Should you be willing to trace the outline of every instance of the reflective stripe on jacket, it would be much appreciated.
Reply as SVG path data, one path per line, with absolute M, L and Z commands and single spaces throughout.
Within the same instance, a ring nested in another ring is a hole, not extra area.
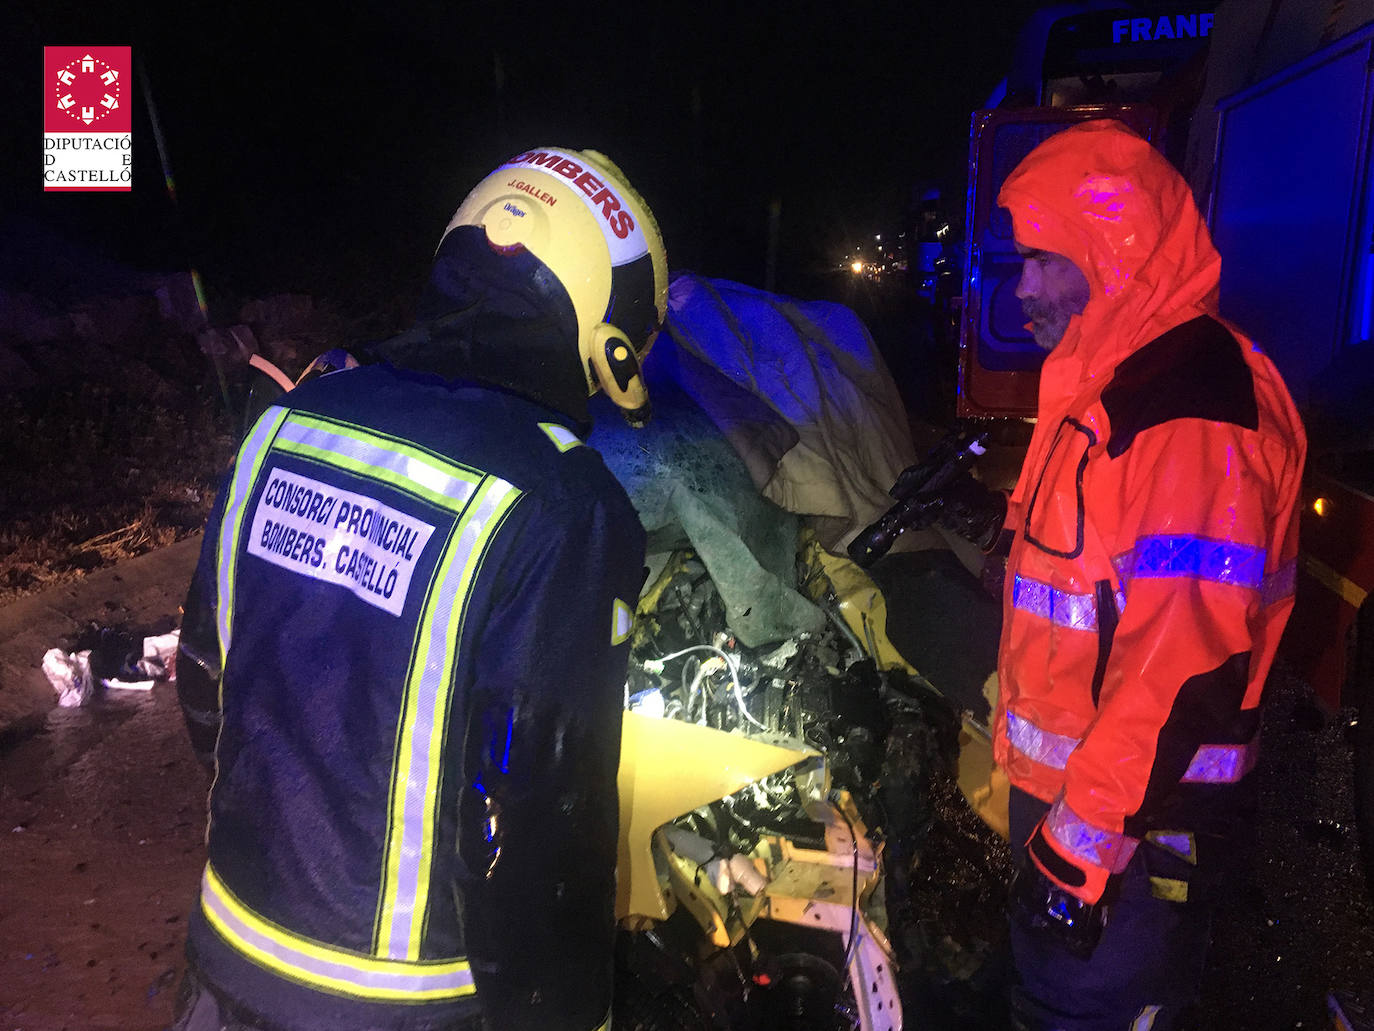
M 196 655 L 220 657 L 220 678 L 197 671 L 179 688 L 188 711 L 222 710 L 201 899 L 188 930 L 188 952 L 204 980 L 269 1023 L 301 1029 L 443 1028 L 480 1007 L 495 1026 L 588 1030 L 603 1021 L 611 999 L 619 728 L 627 649 L 624 623 L 642 578 L 643 532 L 627 497 L 597 455 L 546 409 L 508 394 L 379 365 L 335 373 L 298 388 L 260 418 L 246 439 L 211 519 L 182 634 Z
M 1011 213 L 1018 243 L 1072 258 L 1088 279 L 1092 297 L 1043 366 L 1037 426 L 1009 510 L 1007 527 L 1015 531 L 1006 585 L 994 751 L 1014 784 L 1054 806 L 1039 833 L 1050 849 L 1031 849 L 1047 873 L 1081 897 L 1094 902 L 1162 812 L 1197 784 L 1234 784 L 1255 763 L 1261 690 L 1291 606 L 1297 545 L 1295 514 L 1306 440 L 1291 400 L 1274 366 L 1252 343 L 1214 315 L 1220 262 L 1182 179 L 1147 143 L 1117 123 L 1096 122 L 1063 131 L 1041 145 L 1008 177 L 999 200 Z

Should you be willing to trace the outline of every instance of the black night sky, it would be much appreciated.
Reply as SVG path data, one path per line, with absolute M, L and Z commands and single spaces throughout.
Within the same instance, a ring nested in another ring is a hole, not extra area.
M 172 270 L 193 261 L 219 282 L 247 290 L 308 290 L 348 295 L 360 284 L 404 283 L 420 276 L 450 212 L 483 174 L 516 151 L 538 145 L 597 148 L 616 160 L 654 208 L 667 240 L 670 265 L 763 286 L 769 206 L 781 202 L 778 290 L 804 294 L 809 278 L 867 235 L 899 228 L 911 190 L 937 183 L 951 191 L 953 215 L 960 215 L 968 120 L 1006 71 L 1016 31 L 1036 3 L 779 3 L 766 5 L 381 2 L 323 5 L 106 0 L 12 0 L 1 16 L 5 209 L 14 216 L 101 247 L 121 261 Z M 166 197 L 145 95 L 134 98 L 134 195 L 41 193 L 41 46 L 83 43 L 130 44 L 148 79 L 179 193 L 176 211 Z

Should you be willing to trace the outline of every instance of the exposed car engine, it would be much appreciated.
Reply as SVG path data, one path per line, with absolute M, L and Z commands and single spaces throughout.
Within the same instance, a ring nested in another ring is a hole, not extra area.
M 840 617 L 822 572 L 802 567 L 798 586 L 832 616 L 823 630 L 750 649 L 731 635 L 724 606 L 705 565 L 688 551 L 675 555 L 641 605 L 627 687 L 630 711 L 805 751 L 808 757 L 677 817 L 655 838 L 660 880 L 680 903 L 664 921 L 642 926 L 622 939 L 622 998 L 617 1000 L 617 1022 L 640 1028 L 679 1027 L 900 1029 L 902 1018 L 895 987 L 893 948 L 886 938 L 889 909 L 906 903 L 905 872 L 931 821 L 928 780 L 934 770 L 951 771 L 956 756 L 959 721 L 952 708 L 915 676 L 877 668 L 868 648 Z M 717 908 L 701 904 L 714 891 Z

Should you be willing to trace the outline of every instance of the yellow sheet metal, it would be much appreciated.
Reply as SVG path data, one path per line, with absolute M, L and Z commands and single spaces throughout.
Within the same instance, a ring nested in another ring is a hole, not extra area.
M 693 553 L 689 550 L 681 549 L 672 554 L 654 582 L 642 592 L 637 604 L 632 635 L 634 640 L 633 648 L 639 648 L 645 641 L 647 635 L 651 638 L 651 628 L 657 629 L 656 611 L 663 593 L 674 577 L 685 568 Z
M 886 633 L 887 611 L 882 593 L 868 574 L 850 559 L 825 551 L 813 537 L 805 542 L 802 556 L 813 574 L 808 581 L 808 593 L 818 600 L 828 588 L 833 591 L 841 617 L 881 669 L 897 669 L 919 677 L 918 671 L 901 655 Z M 993 761 L 991 743 L 986 729 L 966 716 L 959 740 L 958 785 L 974 812 L 992 829 L 1004 838 L 1009 837 L 1009 781 Z M 996 708 L 995 673 L 991 679 L 991 703 Z
M 1010 783 L 1004 772 L 994 763 L 991 741 L 985 728 L 966 717 L 959 738 L 960 748 L 957 773 L 959 788 L 975 813 L 995 832 L 1005 839 L 1010 838 L 1009 817 L 1009 801 Z
M 635 916 L 666 919 L 671 913 L 661 892 L 652 854 L 652 834 L 663 824 L 702 805 L 738 791 L 750 783 L 819 754 L 813 751 L 782 747 L 680 720 L 651 718 L 629 711 L 624 713 L 618 782 L 621 829 L 619 843 L 616 918 Z
M 851 631 L 880 669 L 898 668 L 910 674 L 918 674 L 891 642 L 886 631 L 887 613 L 885 599 L 874 581 L 856 564 L 847 558 L 827 552 L 812 535 L 808 537 L 803 549 L 803 559 L 813 574 L 807 581 L 807 591 L 813 599 L 820 599 L 829 588 L 833 593 L 841 616 Z

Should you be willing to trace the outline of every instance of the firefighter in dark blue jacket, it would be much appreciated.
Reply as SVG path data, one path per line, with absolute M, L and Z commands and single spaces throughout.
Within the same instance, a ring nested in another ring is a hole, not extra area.
M 267 410 L 248 433 L 210 520 L 183 622 L 179 691 L 195 747 L 214 767 L 206 866 L 188 930 L 188 974 L 179 1003 L 177 1029 L 296 1031 L 608 1028 L 610 1020 L 619 738 L 629 630 L 642 575 L 644 534 L 627 497 L 595 452 L 583 445 L 589 394 L 603 389 L 636 424 L 650 414 L 639 362 L 666 314 L 666 261 L 654 217 L 611 162 L 596 152 L 549 149 L 521 153 L 484 180 L 460 206 L 441 241 L 416 328 L 375 348 L 374 362 L 306 382 Z

